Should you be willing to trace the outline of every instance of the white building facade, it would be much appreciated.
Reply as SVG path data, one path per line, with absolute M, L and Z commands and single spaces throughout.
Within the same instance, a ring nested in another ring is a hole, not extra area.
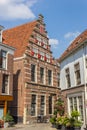
M 74 41 L 68 48 L 60 58 L 60 86 L 63 94 L 67 100 L 66 112 L 68 112 L 70 114 L 73 109 L 75 109 L 79 111 L 81 115 L 80 118 L 85 122 L 83 123 L 87 123 L 87 43 L 86 38 L 80 42 L 78 42 L 81 37 L 85 33 L 87 33 L 87 32 L 83 32 L 80 36 L 77 37 Z

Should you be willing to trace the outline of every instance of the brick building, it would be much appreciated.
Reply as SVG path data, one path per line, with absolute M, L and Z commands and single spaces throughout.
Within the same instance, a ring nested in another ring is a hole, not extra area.
M 9 109 L 8 108 L 8 103 L 13 100 L 13 62 L 14 48 L 5 44 L 3 44 L 2 39 L 2 31 L 4 27 L 2 26 L 0 26 L 0 117 L 1 119 L 3 115 L 7 115 L 6 114 Z
M 58 79 L 59 73 L 59 67 L 56 61 L 56 60 L 53 59 L 51 50 L 50 49 L 49 40 L 47 36 L 47 32 L 45 28 L 45 26 L 42 14 L 41 16 L 40 14 L 38 19 L 32 22 L 21 25 L 4 31 L 3 34 L 3 41 L 4 43 L 9 45 L 15 47 L 16 49 L 14 56 L 14 92 L 14 100 L 11 106 L 11 111 L 17 122 L 22 122 L 25 124 L 29 121 L 31 121 L 35 119 L 40 114 L 49 117 L 54 111 L 54 103 L 60 92 L 60 89 L 58 85 L 59 83 L 59 77 Z
M 62 55 L 59 60 L 60 62 L 60 84 L 62 92 L 62 95 L 64 95 L 67 102 L 66 108 L 66 112 L 68 112 L 70 114 L 73 109 L 75 109 L 79 111 L 81 115 L 80 117 L 87 125 L 87 30 L 86 30 L 78 36 L 70 45 L 65 51 Z

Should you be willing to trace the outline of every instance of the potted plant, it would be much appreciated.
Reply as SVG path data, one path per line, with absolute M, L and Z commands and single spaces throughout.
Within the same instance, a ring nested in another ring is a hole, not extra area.
M 52 125 L 52 127 L 56 127 L 56 117 L 54 116 L 53 115 L 50 119 L 50 121 Z
M 79 119 L 77 118 L 81 115 L 80 114 L 77 110 L 73 110 L 71 114 L 71 116 L 74 120 L 74 125 L 73 123 L 74 130 L 80 130 L 81 129 L 82 121 Z
M 78 120 L 78 118 L 80 115 L 80 114 L 77 110 L 73 110 L 71 113 L 71 116 L 66 118 L 65 123 L 66 129 L 69 130 L 78 130 L 76 129 L 80 130 L 81 129 L 82 121 L 80 120 Z
M 74 130 L 80 130 L 81 129 L 82 121 L 80 120 L 75 120 L 74 125 Z
M 58 117 L 57 116 L 56 123 L 56 127 L 57 129 L 61 129 L 63 125 L 64 119 L 64 117 L 62 116 Z
M 3 115 L 4 125 L 5 128 L 13 125 L 14 124 L 14 120 L 12 116 L 11 117 L 10 112 L 8 112 L 4 117 Z

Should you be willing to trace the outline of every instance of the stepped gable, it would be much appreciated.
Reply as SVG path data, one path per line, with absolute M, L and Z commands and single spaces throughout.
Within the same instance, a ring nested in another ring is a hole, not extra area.
M 15 27 L 7 30 L 3 31 L 3 43 L 16 48 L 16 50 L 14 54 L 14 57 L 18 57 L 22 56 L 26 49 L 27 44 L 28 46 L 29 40 L 29 39 L 32 33 L 34 28 L 36 25 L 37 21 L 32 21 L 34 22 L 31 22 L 18 26 Z
M 86 30 L 82 33 L 76 38 L 75 39 L 70 45 L 64 52 L 59 59 L 60 62 L 62 60 L 73 51 L 81 44 L 83 44 L 81 43 L 87 39 L 87 30 Z

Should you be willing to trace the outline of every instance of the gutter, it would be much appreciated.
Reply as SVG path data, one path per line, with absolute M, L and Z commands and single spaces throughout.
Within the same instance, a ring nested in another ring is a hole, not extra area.
M 57 60 L 59 60 L 59 63 L 65 59 L 74 52 L 80 47 L 84 44 L 87 43 L 87 39 L 85 40 L 80 44 L 76 47 L 70 51 L 68 51 L 70 52 L 66 54 L 63 58 L 61 57 Z

